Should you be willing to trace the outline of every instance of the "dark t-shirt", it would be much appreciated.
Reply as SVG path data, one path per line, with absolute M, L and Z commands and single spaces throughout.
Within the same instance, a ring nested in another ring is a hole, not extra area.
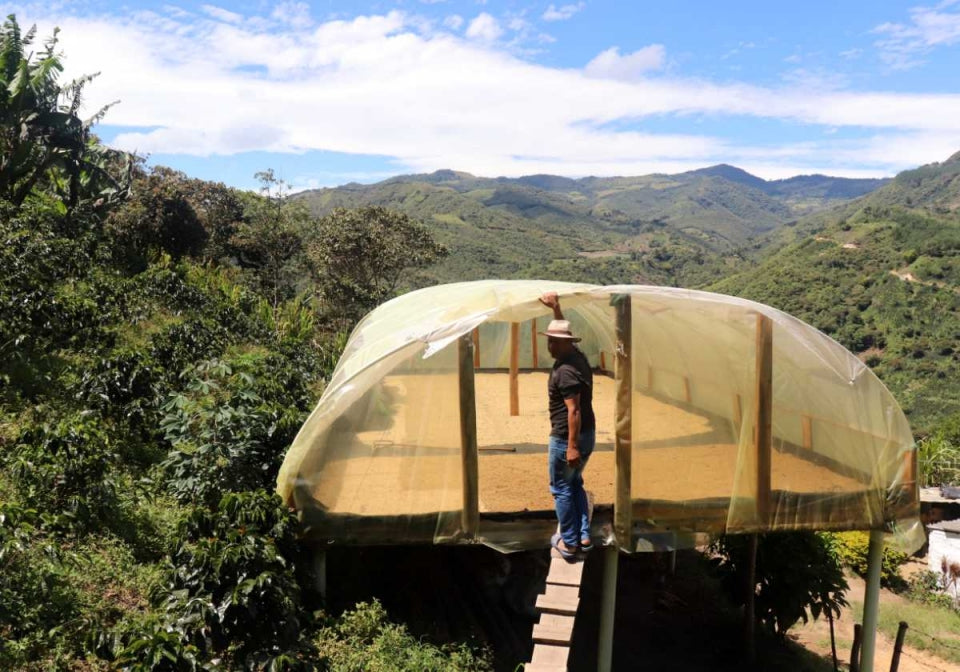
M 581 425 L 581 432 L 595 429 L 595 418 L 592 405 L 593 375 L 587 358 L 578 348 L 571 355 L 554 363 L 548 382 L 549 410 L 551 422 L 551 436 L 567 439 L 569 435 L 568 416 L 564 401 L 580 393 Z

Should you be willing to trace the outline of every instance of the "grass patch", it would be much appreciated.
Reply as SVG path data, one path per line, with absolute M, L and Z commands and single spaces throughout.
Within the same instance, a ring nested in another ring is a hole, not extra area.
M 900 621 L 906 621 L 909 626 L 905 640 L 907 646 L 926 651 L 945 660 L 960 664 L 960 615 L 948 609 L 909 602 L 899 603 L 880 603 L 878 625 L 880 631 L 891 639 L 895 639 Z M 862 613 L 863 604 L 851 602 L 851 610 L 855 613 Z

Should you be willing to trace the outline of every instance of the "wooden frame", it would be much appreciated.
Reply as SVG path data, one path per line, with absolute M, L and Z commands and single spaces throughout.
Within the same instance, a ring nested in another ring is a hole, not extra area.
M 538 367 L 539 355 L 538 351 L 537 328 L 537 320 L 533 319 L 531 322 L 531 348 L 532 352 L 531 359 L 531 366 L 535 371 Z
M 769 317 L 758 313 L 756 320 L 756 394 L 755 422 L 756 476 L 756 492 L 757 522 L 765 528 L 769 523 L 771 508 L 772 388 L 773 349 L 773 323 Z
M 474 346 L 475 332 L 473 337 L 466 335 L 458 340 L 458 370 L 460 429 L 462 469 L 462 502 L 461 529 L 464 535 L 471 538 L 477 537 L 479 530 L 479 473 L 477 440 L 474 368 L 475 355 Z
M 509 394 L 510 416 L 519 416 L 519 391 L 518 382 L 519 360 L 519 323 L 512 322 L 510 334 L 510 362 L 509 385 Z
M 629 550 L 632 546 L 632 516 L 633 512 L 631 486 L 632 450 L 632 312 L 630 295 L 616 296 L 616 365 L 615 369 L 616 391 L 615 435 L 615 492 L 614 529 L 620 547 Z

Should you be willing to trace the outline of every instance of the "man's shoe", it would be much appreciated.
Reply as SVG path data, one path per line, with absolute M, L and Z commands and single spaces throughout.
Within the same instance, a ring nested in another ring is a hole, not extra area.
M 551 538 L 551 544 L 565 561 L 572 562 L 577 560 L 577 556 L 576 552 L 571 552 L 565 549 L 565 544 L 561 547 L 562 539 L 560 533 L 555 533 Z

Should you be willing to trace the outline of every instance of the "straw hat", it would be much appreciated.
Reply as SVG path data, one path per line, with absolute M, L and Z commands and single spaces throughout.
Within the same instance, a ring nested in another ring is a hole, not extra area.
M 570 322 L 566 320 L 552 320 L 549 324 L 546 332 L 538 332 L 542 335 L 552 338 L 570 340 L 574 342 L 578 342 L 582 339 L 574 336 L 571 331 L 570 326 Z

